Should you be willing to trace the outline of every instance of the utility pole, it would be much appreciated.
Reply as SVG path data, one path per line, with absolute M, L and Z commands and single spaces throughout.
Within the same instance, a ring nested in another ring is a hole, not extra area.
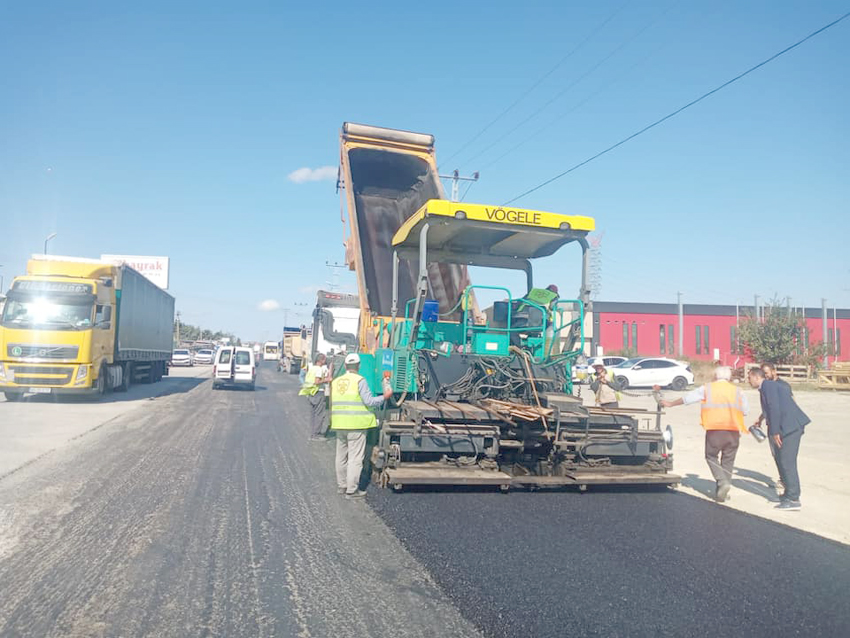
M 826 299 L 822 297 L 822 319 L 823 341 L 825 345 L 823 358 L 824 368 L 829 368 L 828 327 L 828 321 Z
M 445 179 L 452 179 L 451 201 L 456 202 L 459 200 L 459 181 L 466 181 L 477 182 L 479 178 L 479 172 L 477 171 L 470 176 L 459 176 L 459 169 L 455 169 L 451 175 L 439 175 L 440 178 Z
M 833 308 L 833 328 L 832 351 L 834 359 L 834 363 L 838 361 L 840 355 L 839 348 L 839 334 L 837 320 L 837 308 L 835 305 Z
M 761 320 L 760 319 L 759 306 L 759 295 L 755 294 L 757 295 L 754 295 L 754 319 L 757 321 Z
M 181 339 L 180 336 L 181 319 L 181 315 L 180 311 L 177 311 L 176 314 L 177 333 L 176 340 L 176 347 L 180 348 L 179 347 Z
M 335 262 L 331 263 L 326 259 L 326 265 L 331 271 L 331 281 L 326 282 L 330 291 L 335 291 L 339 289 L 339 270 L 348 268 L 346 266 Z
M 678 301 L 678 322 L 679 326 L 678 335 L 678 356 L 683 358 L 683 333 L 684 327 L 683 314 L 682 293 L 677 291 Z
M 736 349 L 734 354 L 739 354 L 741 351 L 741 313 L 738 307 L 738 301 L 736 298 L 735 303 L 735 343 L 732 344 L 732 347 Z
M 288 315 L 291 310 L 287 307 L 288 308 L 284 308 L 284 332 L 288 322 Z M 293 302 L 291 305 L 294 307 L 306 307 L 308 304 L 305 302 Z M 302 314 L 296 311 L 292 313 L 296 316 Z
M 2 274 L 0 274 L 0 295 L 2 295 L 4 290 L 4 285 L 3 287 L 4 279 Z M 0 264 L 0 268 L 4 267 L 2 266 L 4 265 Z

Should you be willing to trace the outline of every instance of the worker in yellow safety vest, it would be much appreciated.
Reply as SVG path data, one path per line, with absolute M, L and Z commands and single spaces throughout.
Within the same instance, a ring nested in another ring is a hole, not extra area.
M 331 429 L 335 432 L 337 441 L 335 467 L 339 494 L 345 494 L 347 499 L 356 499 L 364 497 L 366 492 L 359 487 L 360 477 L 363 467 L 368 432 L 377 427 L 377 419 L 370 409 L 381 405 L 392 396 L 392 390 L 386 386 L 382 396 L 373 396 L 365 379 L 359 375 L 360 358 L 357 353 L 346 355 L 344 362 L 346 372 L 331 383 Z
M 740 441 L 740 434 L 745 431 L 744 418 L 748 412 L 748 402 L 740 388 L 731 383 L 731 369 L 725 366 L 715 368 L 714 381 L 698 388 L 673 401 L 663 400 L 659 403 L 664 407 L 670 407 L 686 404 L 701 403 L 701 424 L 706 431 L 705 444 L 705 457 L 716 483 L 716 501 L 721 502 L 728 501 L 735 459 Z
M 593 364 L 595 373 L 595 377 L 590 384 L 590 388 L 595 394 L 597 405 L 605 409 L 619 408 L 619 401 L 621 397 L 620 390 L 622 390 L 621 384 L 617 381 L 613 372 L 606 369 L 604 365 L 600 363 Z
M 328 367 L 326 363 L 326 357 L 322 352 L 315 356 L 315 363 L 308 366 L 299 395 L 307 397 L 311 407 L 311 418 L 310 441 L 326 441 L 327 424 L 327 386 L 331 379 Z

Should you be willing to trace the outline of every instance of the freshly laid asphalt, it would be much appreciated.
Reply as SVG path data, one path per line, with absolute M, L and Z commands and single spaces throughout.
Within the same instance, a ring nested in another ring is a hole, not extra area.
M 681 494 L 654 491 L 512 492 L 413 491 L 397 494 L 371 487 L 366 502 L 345 501 L 336 492 L 332 469 L 333 443 L 307 443 L 307 406 L 296 397 L 298 379 L 262 369 L 257 391 L 212 391 L 208 381 L 187 392 L 163 397 L 112 421 L 0 479 L 0 636 L 367 636 L 399 638 L 406 636 L 850 636 L 850 548 Z
M 376 490 L 369 502 L 412 555 L 425 566 L 462 614 L 489 636 L 850 636 L 850 548 L 679 493 L 597 491 L 585 493 L 394 493 Z

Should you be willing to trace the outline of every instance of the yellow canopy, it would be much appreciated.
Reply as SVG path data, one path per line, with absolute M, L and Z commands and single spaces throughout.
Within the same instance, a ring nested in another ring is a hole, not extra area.
M 422 228 L 428 224 L 426 245 L 429 262 L 452 263 L 513 268 L 523 268 L 528 259 L 549 256 L 569 242 L 581 240 L 596 227 L 593 218 L 524 209 L 438 200 L 430 200 L 405 221 L 395 234 L 392 242 L 399 254 L 410 258 L 419 252 Z

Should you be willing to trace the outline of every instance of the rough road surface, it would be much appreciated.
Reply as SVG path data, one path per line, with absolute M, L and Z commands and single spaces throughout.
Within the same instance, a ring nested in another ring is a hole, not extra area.
M 175 636 L 478 636 L 364 502 L 348 502 L 336 494 L 330 462 L 331 443 L 307 443 L 306 411 L 294 395 L 294 380 L 263 369 L 257 391 L 212 391 L 208 381 L 185 395 L 174 395 L 99 428 L 92 442 L 85 437 L 0 481 L 0 636 Z
M 684 495 L 651 492 L 527 493 L 391 493 L 373 489 L 366 503 L 346 501 L 336 494 L 332 473 L 332 443 L 306 443 L 306 406 L 295 397 L 296 379 L 263 369 L 257 391 L 212 391 L 208 381 L 184 394 L 163 397 L 57 449 L 0 480 L 0 636 L 323 636 L 400 638 L 408 636 L 639 636 L 643 635 L 844 636 L 850 620 L 846 591 L 850 578 L 850 551 L 846 547 Z

